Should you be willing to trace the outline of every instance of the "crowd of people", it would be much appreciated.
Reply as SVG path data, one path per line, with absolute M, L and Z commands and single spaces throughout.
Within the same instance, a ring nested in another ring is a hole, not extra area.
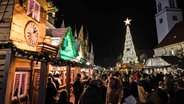
M 117 71 L 113 71 L 103 72 L 99 74 L 92 74 L 94 75 L 89 77 L 85 74 L 81 73 L 77 73 L 76 78 L 73 83 L 71 87 L 72 87 L 72 92 L 74 96 L 75 99 L 74 104 L 183 104 L 184 100 L 184 73 L 182 72 L 174 74 L 170 72 L 170 73 L 165 74 L 161 72 L 156 72 L 149 74 L 148 74 L 143 71 L 139 71 L 135 70 L 137 71 L 129 71 L 128 73 Z M 55 86 L 55 90 L 51 91 L 48 87 L 53 88 L 51 87 L 55 85 L 50 84 L 50 80 L 53 78 L 49 78 L 51 79 L 48 79 L 47 91 L 49 93 L 46 98 L 48 103 L 46 104 L 72 104 L 72 102 L 70 102 L 66 99 L 69 97 L 66 90 L 62 90 L 65 92 L 61 92 L 60 95 L 59 99 L 57 102 L 48 96 L 56 96 L 57 92 L 56 93 L 57 89 Z
M 66 89 L 62 89 L 60 92 L 59 89 L 60 91 L 59 87 L 60 83 L 61 83 L 59 79 L 58 80 L 59 76 L 58 75 L 54 76 L 50 73 L 49 74 L 47 80 L 46 93 L 46 97 L 45 104 L 74 104 L 67 99 L 70 97 Z

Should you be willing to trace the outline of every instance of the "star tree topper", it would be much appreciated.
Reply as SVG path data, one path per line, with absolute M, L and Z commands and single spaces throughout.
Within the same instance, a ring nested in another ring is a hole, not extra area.
M 132 20 L 127 18 L 124 22 L 125 22 L 125 25 L 130 25 L 130 21 Z

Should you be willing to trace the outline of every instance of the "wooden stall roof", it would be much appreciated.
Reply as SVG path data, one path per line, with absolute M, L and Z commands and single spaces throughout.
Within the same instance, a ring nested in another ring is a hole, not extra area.
M 157 68 L 161 68 L 172 67 L 171 65 L 167 65 L 165 66 L 146 66 L 142 68 L 145 69 L 150 69 Z
M 58 53 L 58 47 L 44 42 L 40 42 L 42 43 L 38 43 L 37 50 L 39 53 L 47 54 L 52 56 L 53 58 L 57 58 L 56 57 Z

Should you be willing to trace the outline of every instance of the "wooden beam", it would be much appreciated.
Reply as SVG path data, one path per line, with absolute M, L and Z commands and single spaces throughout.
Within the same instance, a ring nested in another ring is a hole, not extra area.
M 48 67 L 47 63 L 45 62 L 41 62 L 40 78 L 40 82 L 38 96 L 38 104 L 45 104 L 46 89 L 47 81 Z
M 6 56 L 5 60 L 6 60 L 3 72 L 3 76 L 0 77 L 3 79 L 3 82 L 0 83 L 0 85 L 2 88 L 0 91 L 0 96 L 1 96 L 0 100 L 0 104 L 4 104 L 5 100 L 6 93 L 7 83 L 9 73 L 9 69 L 11 61 L 13 57 L 11 49 L 7 49 L 6 52 Z

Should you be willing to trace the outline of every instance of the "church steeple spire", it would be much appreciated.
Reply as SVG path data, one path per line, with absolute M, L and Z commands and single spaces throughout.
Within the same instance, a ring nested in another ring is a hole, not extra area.
M 61 25 L 61 28 L 65 28 L 64 18 Z
M 93 47 L 93 43 L 91 43 L 90 56 L 90 61 L 91 65 L 94 65 L 94 54 Z
M 78 37 L 77 33 L 77 29 L 75 25 L 74 35 L 74 39 L 77 39 Z
M 83 30 L 84 32 L 83 27 L 83 25 L 82 25 L 79 32 L 78 38 L 80 41 L 84 41 L 84 35 Z
M 132 38 L 130 31 L 130 27 L 129 27 L 131 19 L 129 19 L 127 18 L 125 22 L 124 20 L 126 27 L 126 32 L 125 39 L 124 48 L 122 60 L 123 60 L 123 64 L 134 63 L 138 63 L 138 62 L 134 46 Z

